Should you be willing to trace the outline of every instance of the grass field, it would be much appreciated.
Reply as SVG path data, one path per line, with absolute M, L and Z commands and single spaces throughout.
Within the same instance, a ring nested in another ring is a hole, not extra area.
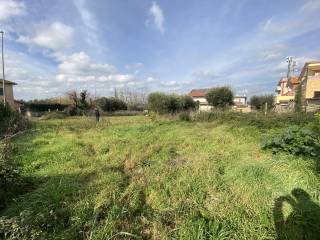
M 260 149 L 260 141 L 265 136 L 254 127 L 233 127 L 228 124 L 184 122 L 173 120 L 162 120 L 154 122 L 143 116 L 132 117 L 109 117 L 96 125 L 93 119 L 83 118 L 37 121 L 33 129 L 13 140 L 14 147 L 13 158 L 21 164 L 23 176 L 33 182 L 28 192 L 16 197 L 0 215 L 9 218 L 19 217 L 19 222 L 28 221 L 24 228 L 15 230 L 24 232 L 26 238 L 42 239 L 274 239 L 287 234 L 294 239 L 300 239 L 301 234 L 306 234 L 307 239 L 320 239 L 315 235 L 320 221 L 318 217 L 320 198 L 320 186 L 319 175 L 312 160 L 283 154 L 273 155 Z M 279 230 L 275 226 L 288 216 L 298 218 Z

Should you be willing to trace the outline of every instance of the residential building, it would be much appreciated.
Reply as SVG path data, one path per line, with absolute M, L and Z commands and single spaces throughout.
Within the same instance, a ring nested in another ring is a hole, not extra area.
M 193 89 L 189 94 L 193 99 L 196 103 L 197 101 L 199 105 L 199 111 L 210 111 L 212 108 L 208 103 L 206 99 L 206 95 L 209 89 Z
M 240 96 L 236 95 L 235 97 L 234 95 L 234 102 L 235 106 L 247 106 L 247 97 L 245 96 Z
M 199 111 L 210 111 L 212 110 L 212 106 L 209 105 L 206 99 L 206 95 L 209 89 L 193 89 L 189 94 L 193 99 L 194 101 L 199 103 Z M 247 102 L 247 97 L 245 96 L 235 96 L 234 99 L 235 109 L 240 111 L 242 108 L 245 112 L 246 111 L 248 110 L 244 109 L 248 107 Z
M 309 62 L 305 63 L 298 80 L 301 85 L 302 104 L 305 108 L 306 111 L 313 111 L 320 110 L 320 61 L 312 61 L 314 62 Z
M 13 108 L 15 108 L 14 96 L 13 91 L 13 86 L 17 84 L 16 83 L 6 80 L 5 79 L 5 84 L 6 102 Z M 2 103 L 4 94 L 3 87 L 3 81 L 4 80 L 0 79 L 0 100 Z
M 275 100 L 276 104 L 276 111 L 292 110 L 294 106 L 295 91 L 299 83 L 299 81 L 298 77 L 294 76 L 293 76 L 289 78 L 290 79 L 284 77 L 279 80 L 276 90 L 277 95 Z

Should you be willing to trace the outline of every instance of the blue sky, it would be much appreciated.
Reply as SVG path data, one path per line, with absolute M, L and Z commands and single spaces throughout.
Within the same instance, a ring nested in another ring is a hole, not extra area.
M 5 30 L 5 46 L 6 78 L 19 83 L 15 88 L 15 97 L 26 99 L 55 97 L 64 95 L 67 91 L 87 89 L 92 93 L 101 96 L 110 95 L 114 88 L 129 88 L 147 92 L 156 91 L 187 93 L 193 88 L 203 88 L 226 85 L 231 86 L 235 93 L 248 95 L 272 93 L 278 80 L 286 74 L 286 66 L 285 57 L 289 55 L 295 57 L 300 68 L 306 61 L 320 59 L 320 27 L 319 20 L 320 0 L 283 0 L 279 1 L 267 0 L 204 0 L 200 1 L 188 0 L 159 0 L 155 1 L 143 0 L 63 0 L 48 1 L 44 0 L 0 0 L 0 29 Z

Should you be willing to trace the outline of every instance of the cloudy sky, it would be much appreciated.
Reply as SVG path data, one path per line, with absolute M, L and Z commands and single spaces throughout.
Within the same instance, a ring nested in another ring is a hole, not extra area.
M 150 0 L 57 0 L 53 1 L 43 0 L 0 0 L 0 29 L 5 31 L 5 46 L 6 78 L 19 83 L 15 88 L 16 98 L 30 99 L 60 96 L 73 89 L 79 90 L 86 89 L 98 95 L 110 95 L 114 88 L 128 87 L 148 91 L 160 91 L 186 93 L 195 88 L 228 85 L 232 87 L 236 93 L 249 95 L 273 92 L 276 83 L 286 71 L 285 57 L 289 55 L 296 57 L 299 67 L 309 60 L 320 59 L 320 26 L 319 22 L 320 0 L 200 0 Z

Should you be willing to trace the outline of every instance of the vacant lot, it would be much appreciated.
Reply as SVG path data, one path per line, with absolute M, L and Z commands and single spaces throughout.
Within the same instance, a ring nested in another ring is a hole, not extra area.
M 260 149 L 260 142 L 263 136 L 255 127 L 235 127 L 213 123 L 193 123 L 164 120 L 152 122 L 148 117 L 106 117 L 102 122 L 96 125 L 93 119 L 84 118 L 38 121 L 33 128 L 36 129 L 14 139 L 13 158 L 21 164 L 23 177 L 32 182 L 29 191 L 16 197 L 0 215 L 18 224 L 14 230 L 29 237 L 49 239 L 272 239 L 276 238 L 276 226 L 282 218 L 300 216 L 292 225 L 284 227 L 278 234 L 288 231 L 298 237 L 303 232 L 309 231 L 312 236 L 316 224 L 312 218 L 308 219 L 304 216 L 303 206 L 309 206 L 312 212 L 318 212 L 320 181 L 312 160 L 283 154 L 273 155 Z

